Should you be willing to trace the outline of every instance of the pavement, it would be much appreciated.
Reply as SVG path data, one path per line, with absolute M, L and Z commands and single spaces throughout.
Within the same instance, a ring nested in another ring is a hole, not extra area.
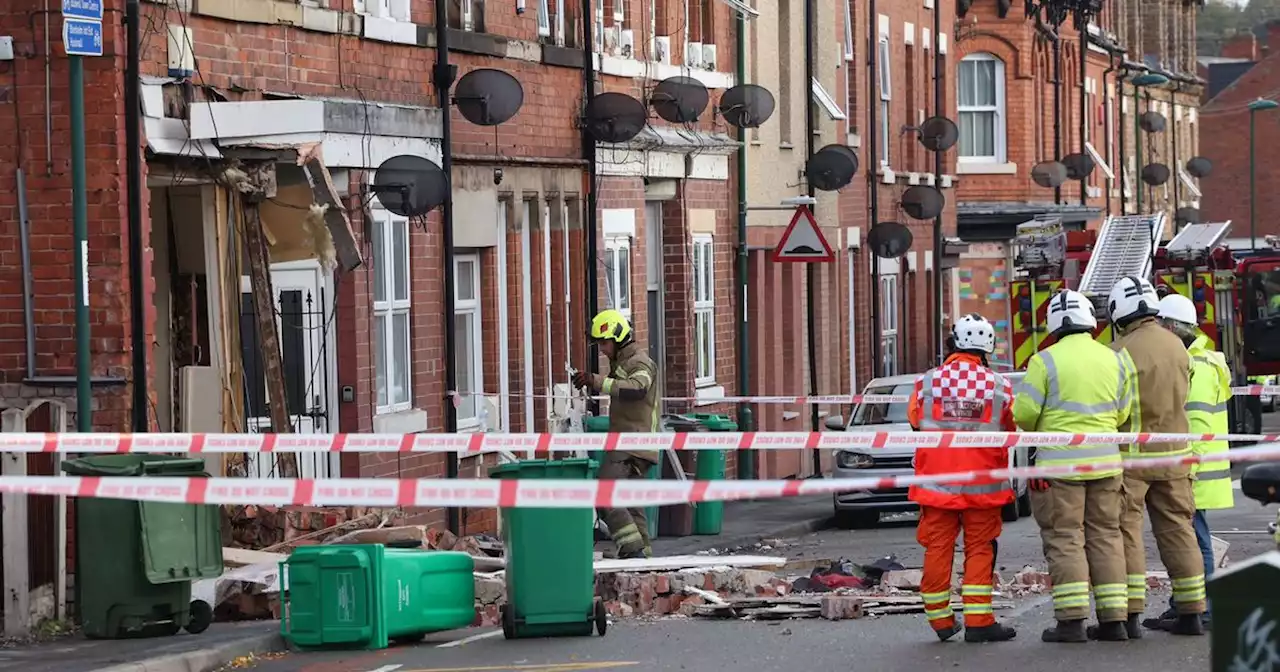
M 287 648 L 279 634 L 279 622 L 216 623 L 201 635 L 191 635 L 184 632 L 171 637 L 117 640 L 89 640 L 79 636 L 31 645 L 0 648 L 0 672 L 205 672 L 216 669 L 229 661 L 252 654 L 279 651 Z

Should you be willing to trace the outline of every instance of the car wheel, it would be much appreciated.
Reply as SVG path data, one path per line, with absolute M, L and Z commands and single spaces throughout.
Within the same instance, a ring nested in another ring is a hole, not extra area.
M 1029 487 L 1016 499 L 1016 504 L 1019 517 L 1023 517 L 1030 516 L 1032 512 L 1031 506 L 1030 491 Z
M 1017 502 L 1015 501 L 1003 506 L 1001 510 L 1001 517 L 1004 522 L 1016 522 L 1020 517 Z
M 838 527 L 844 529 L 863 529 L 875 526 L 879 521 L 879 512 L 875 511 L 855 510 L 851 511 L 847 510 L 837 510 L 835 514 L 835 522 Z

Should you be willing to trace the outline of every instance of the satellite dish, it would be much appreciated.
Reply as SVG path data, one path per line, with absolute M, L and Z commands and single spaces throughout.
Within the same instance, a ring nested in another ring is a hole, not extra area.
M 998 18 L 1002 19 L 1006 19 L 1012 5 L 1012 0 L 997 0 Z
M 956 0 L 956 16 L 962 19 L 966 16 L 972 5 L 972 0 Z
M 956 124 L 948 118 L 940 116 L 935 116 L 927 119 L 920 125 L 918 139 L 922 146 L 933 152 L 943 152 L 954 146 L 958 140 L 959 132 Z
M 1170 176 L 1170 170 L 1166 165 L 1159 163 L 1151 163 L 1142 168 L 1141 175 L 1142 181 L 1151 186 L 1157 186 L 1165 184 L 1168 180 Z
M 1062 165 L 1066 168 L 1067 178 L 1070 180 L 1084 180 L 1092 173 L 1095 167 L 1095 163 L 1091 157 L 1084 153 L 1071 153 L 1062 158 Z
M 384 208 L 397 215 L 409 217 L 423 216 L 445 201 L 449 193 L 449 180 L 437 164 L 421 156 L 399 155 L 387 159 L 377 168 L 371 188 Z
M 913 240 L 913 236 L 909 228 L 899 223 L 890 221 L 876 223 L 868 232 L 867 243 L 873 253 L 882 258 L 895 258 L 900 257 L 910 250 Z
M 615 92 L 606 92 L 594 96 L 586 106 L 584 122 L 589 134 L 598 141 L 612 143 L 626 142 L 637 136 L 647 123 L 647 112 L 645 106 L 638 100 L 626 94 Z
M 832 144 L 824 147 L 812 155 L 806 164 L 806 177 L 809 185 L 818 190 L 825 191 L 833 191 L 843 188 L 851 182 L 859 167 L 859 161 L 856 153 L 847 146 L 840 144 Z
M 1068 171 L 1065 165 L 1056 161 L 1047 161 L 1036 164 L 1032 169 L 1032 179 L 1038 185 L 1044 188 L 1054 188 L 1059 186 L 1065 182 L 1068 178 Z
M 914 219 L 922 220 L 935 218 L 941 213 L 945 203 L 945 198 L 939 189 L 925 185 L 910 186 L 902 193 L 901 203 L 903 210 Z
M 1179 225 L 1200 224 L 1200 212 L 1197 208 L 1191 207 L 1181 207 L 1175 213 L 1175 220 Z
M 453 100 L 463 117 L 474 124 L 482 126 L 495 126 L 507 122 L 518 113 L 523 103 L 523 89 L 519 81 L 509 73 L 500 70 L 484 68 L 470 71 L 463 76 L 454 87 Z
M 1197 156 L 1188 160 L 1185 166 L 1188 173 L 1193 176 L 1199 178 L 1207 177 L 1212 171 L 1213 165 L 1212 161 L 1204 157 Z
M 650 104 L 661 118 L 669 122 L 682 124 L 695 122 L 709 104 L 709 92 L 699 80 L 690 77 L 676 76 L 663 80 L 657 84 L 650 96 Z
M 752 84 L 742 84 L 729 89 L 721 96 L 718 108 L 721 115 L 727 123 L 738 128 L 757 128 L 770 118 L 775 109 L 775 98 L 766 88 Z
M 1151 133 L 1164 131 L 1166 127 L 1166 120 L 1164 116 L 1158 112 L 1148 111 L 1142 114 L 1139 119 L 1139 126 L 1146 132 Z

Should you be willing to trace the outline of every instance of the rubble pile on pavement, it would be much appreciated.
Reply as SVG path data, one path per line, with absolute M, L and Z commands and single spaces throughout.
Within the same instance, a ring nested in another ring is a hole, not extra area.
M 1042 569 L 1027 565 L 1015 574 L 1011 580 L 1007 581 L 1001 580 L 1000 589 L 1008 595 L 1019 597 L 1031 595 L 1047 594 L 1051 592 L 1052 582 L 1049 573 Z M 1147 585 L 1149 590 L 1167 592 L 1171 590 L 1170 580 L 1166 571 L 1147 571 Z

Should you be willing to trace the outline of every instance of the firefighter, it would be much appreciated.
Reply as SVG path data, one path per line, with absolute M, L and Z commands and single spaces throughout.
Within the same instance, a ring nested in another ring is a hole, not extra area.
M 657 368 L 643 347 L 634 340 L 632 328 L 625 316 L 617 310 L 609 309 L 597 314 L 592 320 L 588 337 L 597 344 L 610 363 L 609 375 L 576 372 L 573 377 L 573 384 L 610 397 L 610 432 L 659 432 L 659 380 Z M 602 516 L 617 547 L 617 558 L 652 557 L 652 551 L 646 516 L 641 508 L 614 508 L 603 512 Z M 613 480 L 644 479 L 658 461 L 658 453 L 651 451 L 611 451 L 606 453 L 598 473 L 600 479 Z
M 1120 529 L 1122 468 L 1119 446 L 1114 444 L 1039 446 L 1033 458 L 1035 466 L 1093 465 L 1089 470 L 1049 479 L 1034 479 L 1030 485 L 1033 514 L 1038 524 L 1052 582 L 1055 626 L 1043 631 L 1042 642 L 1086 642 L 1089 636 L 1084 621 L 1089 612 L 1091 585 L 1099 626 L 1093 631 L 1101 641 L 1127 641 L 1125 622 L 1127 600 L 1122 538 Z M 1032 356 L 1024 378 L 1016 388 L 1013 415 L 1017 425 L 1024 431 L 1085 433 L 1114 433 L 1131 413 L 1132 365 L 1125 354 L 1114 352 L 1091 338 L 1097 323 L 1090 300 L 1074 290 L 1062 290 L 1048 302 L 1047 329 L 1057 342 Z
M 1184 296 L 1172 293 L 1160 301 L 1159 318 L 1163 325 L 1183 342 L 1192 358 L 1190 389 L 1185 406 L 1191 434 L 1230 434 L 1227 405 L 1231 397 L 1231 374 L 1223 354 L 1208 347 L 1209 339 L 1198 331 L 1198 313 L 1192 301 Z M 1206 514 L 1209 509 L 1231 509 L 1234 504 L 1230 462 L 1224 459 L 1193 464 L 1191 468 L 1195 506 L 1193 525 L 1206 577 L 1213 574 L 1214 560 L 1211 536 Z M 1191 442 L 1191 449 L 1196 455 L 1225 457 L 1230 447 L 1226 440 Z M 1169 630 L 1177 623 L 1176 602 L 1170 599 L 1170 609 L 1158 618 L 1146 619 L 1143 623 L 1147 628 Z M 1208 626 L 1209 612 L 1207 608 L 1202 620 Z
M 1146 563 L 1143 530 L 1143 510 L 1150 511 L 1153 532 L 1162 562 L 1170 574 L 1178 618 L 1169 632 L 1182 635 L 1204 635 L 1201 615 L 1205 610 L 1206 589 L 1203 561 L 1197 546 L 1192 522 L 1196 507 L 1190 466 L 1137 467 L 1143 455 L 1175 456 L 1191 454 L 1191 447 L 1185 442 L 1132 444 L 1124 447 L 1125 459 L 1133 462 L 1125 470 L 1122 527 L 1128 587 L 1128 611 L 1127 628 L 1130 638 L 1141 637 L 1141 617 L 1145 609 Z M 1134 412 L 1123 431 L 1159 433 L 1188 433 L 1188 420 L 1185 406 L 1190 382 L 1191 358 L 1181 340 L 1158 323 L 1159 300 L 1153 286 L 1144 279 L 1129 275 L 1116 283 L 1108 297 L 1108 311 L 1119 334 L 1112 346 L 1114 350 L 1127 352 L 1135 367 Z
M 1001 508 L 1016 499 L 1009 480 L 988 478 L 961 483 L 920 484 L 911 486 L 908 497 L 921 506 L 917 538 L 926 551 L 921 589 L 928 621 L 940 640 L 947 641 L 961 630 L 950 606 L 955 542 L 963 528 L 965 558 L 961 593 L 964 606 L 964 638 L 966 642 L 1000 642 L 1014 639 L 1016 630 L 996 622 L 992 609 L 996 541 L 1002 530 Z M 953 327 L 950 343 L 954 349 L 942 365 L 927 372 L 917 380 L 908 405 L 908 418 L 914 429 L 926 431 L 1013 431 L 1011 382 L 988 368 L 987 356 L 994 352 L 995 329 L 983 316 L 972 314 L 961 317 Z M 1009 465 L 1007 448 L 920 448 L 915 457 L 917 476 L 1005 468 Z

